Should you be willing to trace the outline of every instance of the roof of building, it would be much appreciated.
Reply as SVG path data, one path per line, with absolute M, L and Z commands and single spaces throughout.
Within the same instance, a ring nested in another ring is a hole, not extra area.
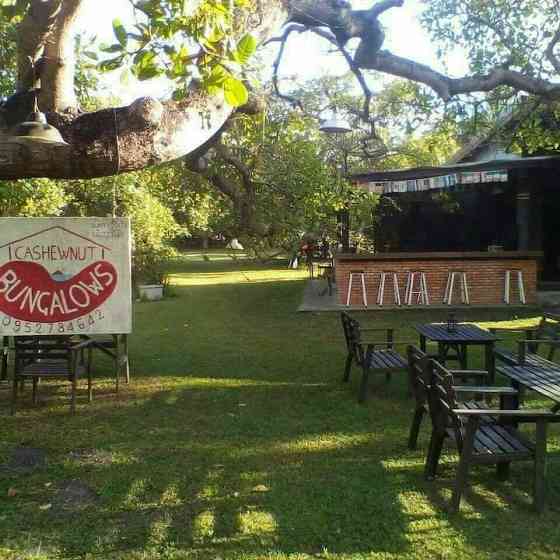
M 458 163 L 463 163 L 475 157 L 477 153 L 491 144 L 497 142 L 497 137 L 501 134 L 507 134 L 510 136 L 515 132 L 524 119 L 533 113 L 539 105 L 539 101 L 529 100 L 525 101 L 506 111 L 497 120 L 495 125 L 491 128 L 481 132 L 473 137 L 448 160 L 444 165 L 450 165 Z M 515 154 L 508 154 L 508 159 L 518 159 L 522 157 Z
M 511 160 L 507 159 L 454 164 L 437 167 L 421 167 L 405 169 L 382 171 L 375 171 L 353 174 L 349 176 L 349 179 L 359 183 L 367 182 L 388 181 L 398 181 L 410 179 L 418 179 L 427 178 L 463 172 L 471 172 L 492 171 L 538 167 L 560 167 L 560 156 L 537 156 Z

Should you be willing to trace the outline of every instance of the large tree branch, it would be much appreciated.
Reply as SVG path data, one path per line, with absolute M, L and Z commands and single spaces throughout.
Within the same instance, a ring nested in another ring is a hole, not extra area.
M 273 64 L 273 71 L 272 80 L 275 93 L 278 97 L 287 101 L 293 106 L 303 109 L 301 102 L 298 98 L 281 92 L 279 85 L 278 76 L 280 65 L 282 61 L 287 41 L 291 33 L 296 32 L 301 33 L 309 30 L 306 26 L 298 24 L 293 24 L 287 26 L 281 36 L 272 38 L 265 42 L 265 45 L 275 42 L 280 42 L 280 46 L 275 60 Z
M 368 11 L 371 18 L 376 18 L 384 12 L 391 8 L 398 7 L 402 7 L 404 4 L 404 0 L 384 0 L 372 6 L 372 8 Z
M 218 133 L 231 114 L 231 109 L 222 99 L 209 97 L 202 92 L 195 92 L 186 100 L 179 103 L 171 102 L 162 103 L 150 98 L 139 99 L 130 106 L 103 110 L 78 116 L 58 113 L 47 113 L 47 120 L 59 129 L 70 146 L 54 146 L 47 144 L 0 143 L 0 179 L 11 179 L 27 177 L 76 178 L 89 178 L 136 170 L 152 165 L 172 160 L 193 152 Z
M 374 70 L 425 84 L 434 90 L 442 99 L 447 100 L 457 95 L 476 92 L 489 92 L 500 86 L 507 86 L 546 98 L 555 99 L 560 97 L 560 84 L 556 84 L 511 70 L 501 68 L 497 68 L 485 75 L 476 75 L 459 78 L 451 78 L 427 66 L 393 54 L 387 51 L 382 51 L 371 57 L 363 43 L 356 53 L 354 60 L 360 68 Z
M 549 43 L 545 52 L 546 57 L 553 67 L 557 73 L 560 73 L 560 61 L 556 55 L 555 56 L 554 50 L 560 40 L 560 27 L 559 27 Z
M 246 191 L 251 190 L 252 179 L 251 175 L 252 175 L 251 171 L 247 165 L 243 161 L 232 154 L 224 144 L 218 143 L 215 147 L 216 152 L 225 162 L 234 167 L 239 174 L 244 188 Z
M 377 17 L 390 8 L 401 6 L 405 3 L 400 0 L 382 0 L 368 10 L 352 10 L 348 3 L 323 0 L 294 0 L 289 3 L 290 20 L 312 27 L 322 26 L 328 28 L 342 46 L 349 38 L 357 38 L 361 40 L 353 57 L 354 66 L 350 65 L 351 69 L 374 70 L 422 83 L 430 87 L 445 101 L 459 94 L 490 91 L 500 86 L 507 86 L 546 98 L 560 98 L 560 85 L 516 71 L 501 67 L 496 68 L 485 75 L 476 75 L 459 78 L 451 78 L 426 65 L 380 50 L 384 38 Z M 560 33 L 552 39 L 546 54 L 557 71 L 560 66 L 552 50 L 560 40 Z

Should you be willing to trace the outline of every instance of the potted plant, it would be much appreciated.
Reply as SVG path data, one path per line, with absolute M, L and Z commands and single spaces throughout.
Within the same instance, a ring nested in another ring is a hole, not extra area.
M 151 248 L 147 250 L 134 252 L 134 278 L 139 298 L 142 300 L 152 301 L 161 300 L 164 295 L 165 288 L 168 284 L 168 275 L 167 271 L 172 250 L 164 246 L 157 248 Z

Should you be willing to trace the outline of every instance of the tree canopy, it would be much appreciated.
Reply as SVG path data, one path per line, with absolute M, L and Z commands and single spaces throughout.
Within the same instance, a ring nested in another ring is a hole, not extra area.
M 190 154 L 203 152 L 218 135 L 238 105 L 245 111 L 256 110 L 246 67 L 254 50 L 263 43 L 277 43 L 279 50 L 274 69 L 278 70 L 286 42 L 293 33 L 312 32 L 342 54 L 365 93 L 361 116 L 366 121 L 371 115 L 371 93 L 366 75 L 371 71 L 392 75 L 426 86 L 447 102 L 460 95 L 491 91 L 510 92 L 524 91 L 550 101 L 559 97 L 560 84 L 556 82 L 560 62 L 556 55 L 560 32 L 556 2 L 527 0 L 497 2 L 426 0 L 423 22 L 443 52 L 450 44 L 462 44 L 468 52 L 471 75 L 454 78 L 384 49 L 383 14 L 390 9 L 398 10 L 406 0 L 379 0 L 367 9 L 356 9 L 345 0 L 200 0 L 133 0 L 137 20 L 129 29 L 121 21 L 113 21 L 114 43 L 105 46 L 100 68 L 108 69 L 127 64 L 141 80 L 164 74 L 174 85 L 174 98 L 164 101 L 143 97 L 130 105 L 85 112 L 76 99 L 74 27 L 82 7 L 91 0 L 0 0 L 0 40 L 4 48 L 0 55 L 5 66 L 0 76 L 4 88 L 10 66 L 15 72 L 14 94 L 1 106 L 0 119 L 5 132 L 30 111 L 35 91 L 50 123 L 59 128 L 69 147 L 42 147 L 30 152 L 28 145 L 3 146 L 0 178 L 38 177 L 87 178 L 140 169 Z M 33 73 L 40 79 L 40 89 L 33 79 Z

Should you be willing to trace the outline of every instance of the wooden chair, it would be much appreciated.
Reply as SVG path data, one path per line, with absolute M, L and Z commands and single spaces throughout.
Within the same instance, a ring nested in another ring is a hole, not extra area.
M 458 403 L 452 374 L 437 362 L 431 360 L 432 371 L 428 402 L 432 424 L 432 434 L 425 469 L 426 478 L 430 480 L 435 478 L 444 440 L 448 438 L 458 447 L 459 459 L 455 485 L 449 510 L 455 512 L 459 510 L 461 497 L 467 483 L 469 468 L 474 464 L 496 464 L 498 475 L 502 479 L 508 476 L 510 463 L 516 461 L 532 461 L 534 465 L 534 507 L 539 512 L 544 510 L 547 431 L 548 422 L 560 422 L 560 416 L 546 410 L 501 409 L 469 409 Z M 520 423 L 536 423 L 536 437 L 534 442 L 529 440 L 513 427 Z
M 543 313 L 540 323 L 537 327 L 529 328 L 490 328 L 491 332 L 509 334 L 520 334 L 523 338 L 516 340 L 517 352 L 508 348 L 496 348 L 495 353 L 496 359 L 510 366 L 519 365 L 528 365 L 546 368 L 556 368 L 560 366 L 554 360 L 557 349 L 560 348 L 560 316 L 550 313 Z M 538 353 L 545 347 L 545 356 Z
M 91 341 L 83 341 L 75 344 L 68 336 L 42 336 L 40 337 L 14 337 L 14 368 L 12 402 L 12 415 L 16 412 L 18 389 L 18 383 L 22 383 L 26 379 L 31 379 L 33 384 L 32 395 L 32 400 L 35 405 L 37 401 L 37 389 L 39 380 L 51 378 L 64 378 L 71 382 L 71 412 L 75 413 L 77 382 L 80 377 L 87 375 L 88 381 L 88 402 L 92 401 L 91 354 Z
M 368 380 L 371 372 L 384 373 L 387 381 L 389 381 L 393 372 L 407 370 L 407 361 L 393 349 L 395 344 L 409 343 L 409 341 L 394 341 L 394 329 L 370 328 L 362 329 L 358 321 L 352 318 L 347 313 L 341 312 L 341 318 L 347 349 L 347 354 L 343 379 L 346 383 L 349 379 L 353 362 L 362 369 L 362 378 L 359 391 L 359 402 L 364 402 L 367 396 Z M 385 340 L 379 341 L 362 341 L 362 334 L 370 332 L 385 333 Z M 386 347 L 383 349 L 376 349 L 379 347 Z
M 407 348 L 409 383 L 410 389 L 415 401 L 415 407 L 408 440 L 408 447 L 412 450 L 416 449 L 419 432 L 423 418 L 429 412 L 428 405 L 428 397 L 430 384 L 431 370 L 430 360 L 434 357 L 423 352 L 415 346 L 411 345 Z M 476 391 L 477 395 L 486 394 L 494 394 L 495 392 L 492 388 L 482 387 L 487 381 L 489 372 L 482 370 L 450 370 L 455 378 L 465 382 L 473 381 L 476 386 L 469 389 Z M 462 404 L 469 408 L 485 408 L 484 401 L 477 401 L 468 401 Z M 516 394 L 514 389 L 506 387 L 505 392 Z

